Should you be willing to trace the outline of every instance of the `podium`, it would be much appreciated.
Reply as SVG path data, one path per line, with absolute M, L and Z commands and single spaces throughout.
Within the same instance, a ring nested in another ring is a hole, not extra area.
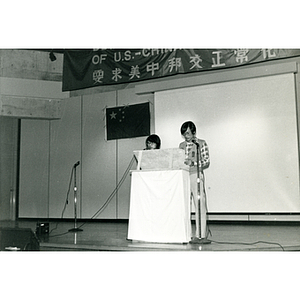
M 188 170 L 176 169 L 174 170 L 139 170 L 131 172 L 131 189 L 128 234 L 128 239 L 137 241 L 163 243 L 188 243 L 191 238 L 190 205 L 190 182 Z

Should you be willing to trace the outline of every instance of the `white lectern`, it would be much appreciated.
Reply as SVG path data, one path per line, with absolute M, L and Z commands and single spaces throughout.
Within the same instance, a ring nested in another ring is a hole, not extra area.
M 128 235 L 128 239 L 147 242 L 168 243 L 188 243 L 191 238 L 190 205 L 190 185 L 189 172 L 186 170 L 179 169 L 177 170 L 144 170 L 131 172 L 131 190 Z

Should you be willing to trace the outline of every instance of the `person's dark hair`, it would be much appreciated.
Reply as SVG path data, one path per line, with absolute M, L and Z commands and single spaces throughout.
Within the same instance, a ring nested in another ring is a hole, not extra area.
M 147 143 L 148 141 L 154 143 L 156 143 L 156 149 L 160 149 L 161 143 L 161 141 L 158 135 L 155 134 L 151 134 L 153 135 L 148 136 L 145 142 L 147 146 Z
M 183 123 L 180 130 L 182 135 L 184 135 L 184 134 L 187 130 L 189 127 L 190 129 L 193 135 L 194 134 L 196 133 L 196 127 L 194 123 L 190 121 L 186 121 L 188 122 Z

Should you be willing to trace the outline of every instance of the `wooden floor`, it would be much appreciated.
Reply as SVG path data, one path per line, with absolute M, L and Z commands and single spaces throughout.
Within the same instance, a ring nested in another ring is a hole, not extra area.
M 53 221 L 49 222 L 50 227 L 49 234 L 43 235 L 37 235 L 40 245 L 40 251 L 300 251 L 300 227 L 299 223 L 279 223 L 273 224 L 262 223 L 256 224 L 250 223 L 244 224 L 230 223 L 217 224 L 219 223 L 209 224 L 209 229 L 212 234 L 208 237 L 211 243 L 202 245 L 192 244 L 149 243 L 129 240 L 127 238 L 128 223 L 125 219 L 120 221 L 109 221 L 77 222 L 76 227 L 83 230 L 75 233 L 68 230 L 75 228 L 74 221 L 61 221 L 57 222 Z M 37 222 L 36 220 L 20 220 L 18 221 L 4 221 L 0 222 L 0 227 L 23 228 L 30 228 L 35 234 Z

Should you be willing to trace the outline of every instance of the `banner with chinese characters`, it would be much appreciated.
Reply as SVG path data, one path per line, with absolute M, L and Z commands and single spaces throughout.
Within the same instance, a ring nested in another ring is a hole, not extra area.
M 77 50 L 65 50 L 64 54 L 63 71 L 63 91 L 69 91 L 99 86 L 123 83 L 127 83 L 164 77 L 177 74 L 190 73 L 223 68 L 232 67 L 276 59 L 298 56 L 300 56 L 300 49 L 103 49 Z

